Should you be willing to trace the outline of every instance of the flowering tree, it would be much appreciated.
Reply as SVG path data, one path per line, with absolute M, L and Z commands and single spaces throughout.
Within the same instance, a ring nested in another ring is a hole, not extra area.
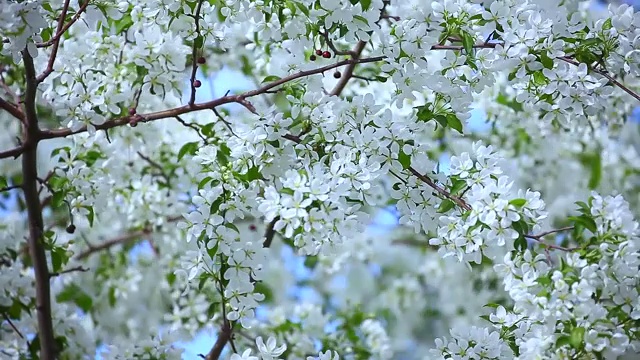
M 640 351 L 639 249 L 640 162 L 637 125 L 625 121 L 640 100 L 637 80 L 640 73 L 640 15 L 624 4 L 600 13 L 590 11 L 587 3 L 571 0 L 418 1 L 360 0 L 53 0 L 5 0 L 0 7 L 0 189 L 5 210 L 0 218 L 0 357 L 20 359 L 91 359 L 99 352 L 104 359 L 178 359 L 185 350 L 174 345 L 209 327 L 217 330 L 205 359 L 340 359 L 442 358 L 465 359 L 611 359 Z M 203 77 L 224 68 L 238 70 L 255 82 L 255 88 L 200 102 Z M 366 231 L 374 213 L 391 205 L 398 211 L 399 227 L 384 234 Z M 487 132 L 472 132 L 467 124 L 472 108 L 483 108 L 492 126 Z M 313 289 L 314 299 L 295 298 L 303 289 Z M 441 157 L 450 156 L 450 171 L 440 169 Z M 148 243 L 149 253 L 131 250 Z

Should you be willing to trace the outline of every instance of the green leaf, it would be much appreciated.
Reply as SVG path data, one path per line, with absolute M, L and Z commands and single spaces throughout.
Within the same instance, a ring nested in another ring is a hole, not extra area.
M 446 117 L 448 126 L 453 129 L 462 134 L 463 127 L 461 122 L 457 117 L 455 114 L 448 114 Z
M 526 250 L 528 244 L 526 240 L 523 236 L 520 236 L 519 238 L 515 240 L 514 245 L 515 249 L 516 249 L 521 252 Z
M 208 183 L 212 180 L 212 177 L 207 176 L 199 182 L 198 186 L 198 190 L 199 190 L 203 189 L 206 185 Z
M 316 266 L 318 262 L 318 257 L 316 256 L 306 256 L 304 262 L 304 266 L 310 269 L 314 269 Z
M 368 22 L 368 20 L 362 16 L 358 15 L 353 15 L 354 18 L 358 20 L 359 20 L 367 25 L 369 25 Z
M 199 146 L 199 142 L 191 142 L 184 144 L 179 151 L 177 160 L 179 161 L 187 154 L 194 155 L 196 152 Z
M 448 123 L 447 117 L 444 115 L 435 115 L 434 120 L 444 128 L 446 128 Z
M 570 342 L 571 346 L 577 349 L 581 349 L 583 341 L 584 340 L 585 328 L 581 327 L 577 327 L 573 329 L 572 329 L 569 342 Z
M 520 198 L 516 199 L 513 199 L 509 201 L 509 204 L 513 205 L 519 208 L 525 205 L 526 203 L 526 199 Z
M 409 168 L 411 163 L 411 159 L 409 155 L 405 154 L 404 151 L 401 150 L 398 155 L 398 160 L 401 164 L 403 167 L 403 169 L 405 169 Z
M 462 36 L 463 46 L 467 54 L 472 54 L 473 49 L 474 41 L 473 37 L 469 34 L 467 33 L 463 33 Z
M 51 207 L 57 208 L 61 206 L 63 202 L 65 197 L 65 193 L 62 191 L 58 191 L 54 193 L 53 192 L 51 204 L 53 206 Z
M 485 307 L 496 308 L 500 307 L 502 305 L 495 303 L 489 303 L 485 305 Z
M 91 227 L 93 226 L 95 215 L 94 210 L 92 206 L 86 206 L 85 208 L 87 209 L 89 213 L 88 212 L 87 218 L 89 222 Z
M 461 180 L 459 179 L 454 181 L 450 189 L 450 193 L 456 195 L 454 194 L 458 194 L 462 189 L 466 188 L 467 184 L 465 180 Z
M 258 179 L 262 179 L 262 175 L 258 167 L 254 166 L 250 168 L 249 169 L 246 175 L 247 180 L 251 182 Z
M 591 157 L 590 166 L 591 164 L 591 170 L 590 177 L 588 185 L 589 189 L 595 189 L 599 184 L 601 179 L 602 173 L 602 164 L 601 157 L 599 153 L 598 153 Z
M 424 105 L 415 107 L 417 110 L 417 114 L 416 114 L 419 121 L 427 122 L 431 120 L 433 120 L 434 115 L 432 111 L 430 109 L 428 105 Z
M 445 213 L 454 208 L 455 207 L 455 203 L 452 201 L 448 199 L 446 199 L 442 201 L 438 209 L 437 210 L 438 213 Z
M 130 14 L 125 14 L 120 20 L 116 21 L 115 32 L 115 34 L 118 34 L 127 29 L 133 24 L 133 21 Z
M 583 226 L 596 235 L 597 231 L 597 226 L 594 220 L 589 216 L 585 215 L 580 215 L 582 216 L 572 216 L 567 219 L 570 221 L 576 222 L 575 223 Z
M 280 77 L 273 75 L 271 75 L 264 78 L 261 83 L 272 82 L 280 79 Z
M 305 6 L 301 3 L 296 1 L 295 3 L 298 8 L 308 17 L 310 12 L 309 8 Z
M 542 51 L 539 56 L 540 60 L 540 61 L 544 67 L 548 69 L 552 69 L 554 65 L 553 59 L 549 58 L 547 51 Z
M 8 184 L 6 178 L 4 176 L 0 176 L 0 189 L 5 188 L 9 185 Z
M 363 11 L 367 11 L 370 7 L 372 2 L 372 0 L 360 0 L 360 4 L 361 6 Z
M 566 335 L 562 335 L 564 336 L 560 336 L 556 342 L 556 347 L 560 348 L 561 347 L 568 345 L 570 345 L 571 341 L 570 337 Z
M 523 111 L 523 105 L 519 103 L 514 100 L 510 100 L 506 98 L 503 94 L 499 94 L 496 100 L 499 104 L 507 106 L 514 110 L 515 112 L 519 112 Z
M 78 286 L 74 284 L 70 284 L 65 287 L 56 297 L 57 302 L 72 302 L 74 303 L 85 312 L 87 312 L 91 310 L 93 303 L 92 298 Z M 114 299 L 115 297 L 115 289 L 114 291 Z

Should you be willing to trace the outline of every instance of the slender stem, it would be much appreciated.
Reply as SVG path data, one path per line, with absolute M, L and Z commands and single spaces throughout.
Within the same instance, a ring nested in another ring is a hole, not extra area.
M 60 271 L 60 272 L 51 273 L 50 276 L 51 278 L 62 275 L 63 274 L 74 272 L 86 272 L 90 270 L 90 269 L 82 267 L 83 266 L 77 266 L 75 267 Z
M 47 47 L 52 45 L 60 39 L 64 34 L 79 18 L 82 13 L 86 9 L 89 4 L 90 0 L 87 0 L 80 8 L 68 23 L 58 30 L 54 36 L 48 41 L 43 43 L 38 43 L 35 45 L 39 48 Z M 66 5 L 63 11 L 66 12 L 68 8 L 68 1 L 64 4 Z M 64 17 L 60 17 L 60 21 L 64 21 Z
M 119 236 L 104 242 L 98 245 L 92 245 L 86 250 L 78 254 L 75 259 L 79 260 L 83 259 L 94 253 L 104 250 L 108 249 L 119 244 L 123 244 L 132 241 L 137 240 L 144 236 L 151 234 L 153 230 L 151 227 L 146 227 L 144 229 L 130 233 Z M 167 218 L 167 222 L 175 222 L 183 218 L 180 216 L 175 216 Z
M 197 58 L 198 49 L 196 47 L 196 41 L 194 38 L 194 42 L 192 52 L 192 65 L 191 80 L 190 84 L 191 86 L 191 90 L 190 99 L 188 104 L 191 106 L 195 104 L 196 92 L 195 80 L 198 67 Z M 195 21 L 195 27 L 196 39 L 201 38 L 200 31 L 200 26 L 199 24 L 201 7 L 202 7 L 203 0 L 199 0 L 196 9 L 194 17 Z
M 444 197 L 449 199 L 465 210 L 471 210 L 471 207 L 462 199 L 450 193 L 442 187 L 435 183 L 432 179 L 427 176 L 422 174 L 416 170 L 412 167 L 409 167 L 409 171 L 414 175 L 427 184 L 427 185 L 435 190 Z

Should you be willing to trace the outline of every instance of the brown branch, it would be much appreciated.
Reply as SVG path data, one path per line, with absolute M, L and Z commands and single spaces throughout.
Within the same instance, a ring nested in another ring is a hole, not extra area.
M 0 99 L 0 109 L 3 109 L 22 122 L 24 122 L 24 115 L 18 106 L 11 103 L 1 98 Z
M 37 154 L 37 147 L 39 139 L 39 132 L 35 101 L 38 83 L 36 77 L 33 59 L 26 48 L 22 51 L 25 70 L 26 86 L 24 106 L 25 120 L 23 127 L 23 144 L 22 169 L 24 198 L 27 210 L 29 231 L 28 242 L 29 252 L 34 269 L 36 293 L 36 304 L 38 328 L 38 334 L 40 345 L 40 360 L 55 360 L 59 349 L 56 348 L 54 332 L 52 323 L 51 298 L 49 282 L 50 276 L 43 240 L 43 233 L 44 227 L 43 223 L 42 210 L 38 193 Z
M 136 153 L 152 167 L 156 168 L 160 172 L 159 174 L 165 181 L 168 186 L 170 186 L 171 182 L 171 178 L 170 177 L 166 172 L 164 168 L 161 165 L 150 158 L 146 156 L 139 151 Z
M 51 273 L 50 276 L 51 278 L 62 275 L 63 274 L 74 272 L 86 272 L 90 270 L 89 268 L 85 268 L 81 266 L 78 266 L 71 268 L 57 272 Z
M 78 254 L 76 257 L 77 260 L 81 260 L 89 256 L 94 253 L 104 250 L 108 249 L 119 244 L 123 244 L 132 241 L 137 240 L 144 236 L 151 234 L 153 230 L 150 226 L 144 227 L 144 229 L 130 233 L 119 236 L 104 242 L 99 245 L 90 245 L 88 249 Z M 167 222 L 175 222 L 183 218 L 180 216 L 175 216 L 167 218 Z
M 14 105 L 21 113 L 20 107 L 20 103 L 21 105 L 22 101 L 18 95 L 9 87 L 6 81 L 2 72 L 6 70 L 6 68 L 0 66 L 0 84 L 4 89 L 7 94 L 13 97 Z M 24 121 L 24 118 L 20 119 Z
M 338 50 L 330 39 L 329 37 L 328 30 L 327 32 L 325 28 L 325 32 L 319 31 L 319 34 L 323 36 L 327 45 L 328 45 L 330 49 L 334 52 L 335 56 L 349 56 L 352 58 L 356 58 L 359 56 L 358 55 L 355 51 L 351 50 L 345 51 Z
M 25 151 L 25 149 L 24 145 L 20 145 L 16 147 L 8 150 L 2 151 L 0 151 L 0 159 L 12 157 L 17 158 Z
M 87 0 L 79 9 L 69 22 L 60 29 L 60 25 L 64 20 L 66 15 L 59 18 L 59 23 L 58 30 L 54 36 L 48 41 L 43 43 L 38 43 L 35 45 L 39 48 L 47 47 L 53 45 L 60 40 L 60 39 L 69 28 L 78 20 L 81 15 L 86 9 L 89 4 L 90 0 Z M 63 10 L 65 14 L 68 9 L 69 1 L 66 1 Z
M 416 170 L 412 167 L 409 167 L 409 171 L 414 175 L 427 184 L 427 185 L 435 190 L 441 195 L 446 198 L 452 201 L 462 208 L 466 210 L 471 210 L 471 207 L 462 199 L 450 193 L 442 187 L 435 183 L 432 179 L 427 176 L 422 174 Z
M 264 237 L 265 239 L 263 243 L 263 247 L 268 249 L 271 245 L 271 244 L 276 232 L 275 233 L 274 227 L 277 221 L 280 220 L 280 216 L 276 216 L 268 225 L 266 229 Z
M 175 116 L 175 119 L 184 126 L 187 127 L 188 127 L 196 131 L 199 137 L 203 140 L 204 144 L 208 144 L 208 142 L 207 140 L 201 132 L 197 125 L 191 124 L 193 123 L 188 123 L 179 116 Z
M 60 40 L 62 35 L 62 31 L 61 31 L 64 26 L 64 22 L 66 18 L 66 14 L 69 8 L 70 0 L 65 0 L 60 17 L 59 16 L 58 24 L 56 32 L 57 37 L 55 39 L 53 43 L 53 47 L 48 61 L 47 67 L 43 73 L 37 77 L 37 82 L 40 83 L 53 72 L 53 68 L 59 46 Z
M 542 240 L 543 237 L 552 234 L 560 232 L 574 229 L 574 226 L 567 226 L 557 229 L 551 230 L 535 235 L 524 235 L 525 238 L 533 240 L 539 243 L 547 248 L 555 249 L 569 252 L 579 249 L 579 247 L 573 247 L 569 248 L 547 243 Z
M 228 320 L 224 319 L 223 324 L 221 328 L 215 343 L 210 351 L 205 358 L 207 360 L 218 360 L 220 357 L 224 348 L 231 338 L 232 334 L 232 329 L 231 325 Z
M 358 63 L 357 61 L 365 47 L 367 43 L 363 41 L 359 41 L 354 50 L 350 52 L 353 62 L 348 65 L 341 77 L 338 83 L 330 93 L 330 95 L 339 96 L 342 92 L 351 78 L 356 65 Z
M 92 246 L 88 249 L 81 253 L 76 256 L 76 260 L 81 260 L 89 256 L 94 253 L 110 248 L 116 245 L 125 243 L 134 240 L 136 240 L 142 237 L 151 233 L 151 231 L 145 228 L 145 229 L 135 232 L 123 235 L 112 239 L 102 243 L 96 246 Z
M 0 188 L 0 193 L 8 191 L 15 189 L 20 188 L 23 186 L 21 185 L 11 185 L 13 186 L 8 186 L 4 188 Z
M 12 329 L 16 332 L 19 337 L 23 339 L 27 339 L 24 336 L 15 325 L 7 314 L 3 312 L 3 314 L 2 312 L 4 318 L 8 323 Z
M 247 106 L 243 102 L 248 98 L 262 94 L 276 87 L 291 81 L 308 76 L 322 73 L 335 68 L 354 63 L 369 63 L 383 60 L 386 56 L 377 56 L 377 57 L 358 59 L 348 59 L 336 63 L 311 70 L 302 71 L 285 77 L 272 82 L 254 90 L 235 95 L 227 95 L 217 99 L 203 103 L 195 104 L 191 106 L 187 105 L 171 109 L 140 115 L 127 116 L 111 120 L 99 125 L 94 125 L 97 130 L 104 130 L 126 125 L 135 117 L 140 117 L 142 122 L 148 122 L 163 119 L 196 111 L 209 109 L 226 104 L 233 103 L 239 103 Z M 40 139 L 58 138 L 88 131 L 87 127 L 85 125 L 76 131 L 69 129 L 45 130 L 40 132 Z M 18 155 L 22 152 L 17 148 L 4 152 Z M 3 158 L 3 153 L 0 153 L 0 158 Z
M 590 70 L 604 77 L 616 86 L 618 87 L 637 100 L 640 101 L 640 95 L 629 88 L 614 78 L 605 70 L 600 70 L 589 67 L 589 71 Z M 577 61 L 572 58 L 564 56 L 566 57 L 559 57 L 559 59 L 566 62 L 579 67 L 580 62 Z
M 196 93 L 195 79 L 198 67 L 197 58 L 198 50 L 196 47 L 196 39 L 200 38 L 200 26 L 199 24 L 201 7 L 202 7 L 203 0 L 199 0 L 196 9 L 194 17 L 195 23 L 195 29 L 196 37 L 194 41 L 192 53 L 192 66 L 191 79 L 190 83 L 191 89 L 190 99 L 188 104 L 192 107 L 195 103 Z

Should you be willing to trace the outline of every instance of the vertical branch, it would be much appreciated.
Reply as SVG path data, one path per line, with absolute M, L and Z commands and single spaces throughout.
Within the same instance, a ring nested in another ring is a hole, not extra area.
M 354 61 L 348 65 L 345 71 L 337 85 L 333 89 L 330 94 L 335 96 L 339 96 L 347 85 L 348 81 L 352 78 L 354 69 L 358 61 Z M 358 60 L 367 43 L 363 41 L 359 41 L 358 43 L 352 52 L 352 60 Z
M 58 25 L 56 31 L 56 38 L 53 43 L 53 46 L 51 52 L 45 72 L 38 77 L 38 82 L 43 81 L 53 70 L 54 63 L 57 56 L 57 52 L 59 47 L 60 39 L 69 6 L 70 0 L 65 0 L 58 22 Z
M 40 133 L 36 111 L 36 95 L 38 83 L 36 77 L 33 59 L 25 48 L 23 52 L 23 60 L 25 68 L 26 86 L 24 105 L 25 121 L 23 127 L 23 145 L 22 162 L 23 188 L 28 217 L 29 236 L 28 241 L 29 252 L 33 265 L 35 277 L 38 332 L 40 347 L 40 360 L 55 360 L 58 350 L 55 345 L 52 321 L 50 283 L 50 275 L 47 263 L 47 259 L 43 241 L 43 231 L 44 227 L 41 206 L 38 191 L 37 156 L 37 149 Z
M 197 60 L 197 56 L 198 52 L 197 45 L 198 42 L 196 40 L 200 38 L 200 26 L 199 24 L 201 7 L 202 7 L 203 0 L 199 0 L 197 6 L 194 17 L 195 21 L 195 27 L 196 37 L 194 41 L 192 53 L 192 69 L 190 82 L 191 88 L 191 93 L 189 103 L 190 107 L 195 104 L 196 90 L 195 81 L 198 65 Z

